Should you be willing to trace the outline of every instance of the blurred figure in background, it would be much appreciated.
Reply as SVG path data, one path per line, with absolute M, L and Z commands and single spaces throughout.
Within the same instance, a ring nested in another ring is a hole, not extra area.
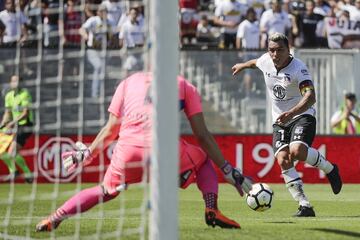
M 331 12 L 331 8 L 329 4 L 326 1 L 322 0 L 315 0 L 315 4 L 314 13 L 324 16 L 324 17 L 329 16 L 330 16 Z
M 31 183 L 33 180 L 33 176 L 24 158 L 20 155 L 19 151 L 21 150 L 32 133 L 31 128 L 33 125 L 33 113 L 30 108 L 32 103 L 32 98 L 29 91 L 25 88 L 20 87 L 21 78 L 14 74 L 10 79 L 10 91 L 5 96 L 5 111 L 0 124 L 0 129 L 15 135 L 6 152 L 1 155 L 0 157 L 8 167 L 10 174 L 8 180 L 14 179 L 18 173 L 16 169 L 15 164 L 23 171 L 26 182 Z
M 17 14 L 20 14 L 17 16 L 15 4 L 15 0 L 6 0 L 5 3 L 5 10 L 1 11 L 0 14 L 0 21 L 4 24 L 5 28 L 2 41 L 4 46 L 9 47 L 15 47 L 17 42 L 22 43 L 27 39 L 27 33 L 26 24 L 28 20 L 23 12 L 21 11 Z
M 143 58 L 142 49 L 144 45 L 145 41 L 145 36 L 144 21 L 139 21 L 138 19 L 139 13 L 138 8 L 131 8 L 127 20 L 122 24 L 119 35 L 119 48 L 125 47 L 127 48 L 126 57 L 123 67 L 126 71 L 126 76 L 131 72 L 138 71 L 143 69 Z
M 274 33 L 278 32 L 279 33 L 284 34 L 288 36 L 290 30 L 292 26 L 292 24 L 288 14 L 284 11 L 282 9 L 282 1 L 280 0 L 271 0 L 271 9 L 266 10 L 262 15 L 260 21 L 260 30 L 262 34 L 261 37 L 261 48 L 267 48 L 267 38 Z
M 221 27 L 222 38 L 219 48 L 236 48 L 236 40 L 237 28 L 246 12 L 247 6 L 235 0 L 222 0 L 216 8 L 215 12 L 214 23 L 220 27 Z
M 213 27 L 210 25 L 208 17 L 206 14 L 202 15 L 200 20 L 197 26 L 196 36 L 197 40 L 197 42 L 201 45 L 204 50 L 205 47 L 205 49 L 211 45 L 215 44 L 216 36 L 215 38 L 215 34 L 213 31 Z
M 260 47 L 260 32 L 259 23 L 256 18 L 256 13 L 254 9 L 250 7 L 247 11 L 246 16 L 246 20 L 242 21 L 238 28 L 237 32 L 236 41 L 236 48 L 239 49 L 259 49 Z
M 334 134 L 347 134 L 349 135 L 360 134 L 360 116 L 358 112 L 357 112 L 355 108 L 357 101 L 356 95 L 353 93 L 346 93 L 344 99 L 344 104 L 333 115 L 331 119 L 331 126 Z
M 64 7 L 64 18 L 65 44 L 68 46 L 79 46 L 81 42 L 81 37 L 78 31 L 82 24 L 81 14 L 79 10 L 76 9 L 76 7 L 80 7 L 80 3 L 79 0 L 68 0 L 65 6 Z
M 197 26 L 199 21 L 198 12 L 199 4 L 198 0 L 179 0 L 180 16 L 180 36 L 181 44 L 189 44 L 193 43 L 193 42 L 196 37 Z
M 5 32 L 6 27 L 4 23 L 0 20 L 0 45 L 1 45 L 3 41 L 3 37 Z
M 259 23 L 256 19 L 256 11 L 251 7 L 247 10 L 246 19 L 241 22 L 238 28 L 236 42 L 236 49 L 242 49 L 251 50 L 260 49 L 260 32 Z M 244 93 L 246 97 L 249 97 L 253 87 L 252 75 L 252 71 L 247 68 L 244 72 L 243 80 L 241 89 L 245 91 Z M 252 59 L 256 57 L 253 52 L 246 52 L 244 60 L 245 61 Z
M 323 21 L 324 17 L 314 12 L 315 4 L 313 0 L 307 0 L 305 3 L 306 10 L 302 18 L 302 26 L 304 42 L 303 43 L 303 47 L 308 48 L 314 48 L 320 46 L 321 41 L 318 36 L 317 32 L 323 25 L 321 22 Z
M 107 47 L 112 45 L 114 41 L 114 32 L 116 28 L 116 23 L 109 21 L 107 17 L 107 11 L 105 5 L 98 5 L 97 15 L 89 18 L 86 21 L 79 30 L 79 33 L 86 42 L 87 44 L 87 50 L 86 54 L 89 62 L 93 68 L 92 84 L 91 93 L 91 97 L 99 97 L 100 85 L 101 81 L 104 81 L 105 77 L 105 57 L 102 53 L 102 50 L 106 50 Z
M 45 0 L 43 2 L 45 6 L 44 10 L 43 8 L 44 14 L 43 26 L 44 36 L 44 43 L 43 43 L 45 47 L 54 48 L 59 46 L 59 44 L 64 44 L 65 39 L 63 31 L 64 27 L 63 17 L 60 17 L 62 7 L 60 4 L 59 0 Z

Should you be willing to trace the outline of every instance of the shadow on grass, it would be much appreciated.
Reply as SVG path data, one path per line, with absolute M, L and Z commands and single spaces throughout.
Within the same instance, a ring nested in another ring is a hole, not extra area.
M 353 237 L 360 238 L 360 233 L 358 232 L 348 231 L 336 229 L 320 228 L 311 228 L 313 229 L 309 229 L 309 230 L 325 232 L 326 233 L 332 233 L 340 235 Z

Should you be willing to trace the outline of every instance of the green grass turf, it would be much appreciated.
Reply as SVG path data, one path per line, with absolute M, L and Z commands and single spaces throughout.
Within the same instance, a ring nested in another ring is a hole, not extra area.
M 360 238 L 360 185 L 346 184 L 338 196 L 333 195 L 329 185 L 324 184 L 314 185 L 308 184 L 304 186 L 318 217 L 301 219 L 290 217 L 297 210 L 297 204 L 291 199 L 290 195 L 283 184 L 270 184 L 275 193 L 273 207 L 268 211 L 261 213 L 249 209 L 245 202 L 244 198 L 240 198 L 232 186 L 221 184 L 219 194 L 219 207 L 225 215 L 239 222 L 242 226 L 242 230 L 229 230 L 207 227 L 204 222 L 204 206 L 200 193 L 195 186 L 191 186 L 186 190 L 180 190 L 180 239 L 188 240 L 211 239 L 243 239 L 302 239 L 353 239 Z M 60 238 L 64 236 L 68 239 L 105 239 L 106 235 L 100 234 L 113 233 L 118 229 L 123 229 L 122 239 L 139 239 L 139 234 L 130 232 L 137 230 L 141 220 L 138 210 L 143 198 L 143 191 L 137 187 L 131 188 L 115 200 L 96 207 L 85 213 L 64 221 L 54 233 L 34 233 L 35 224 L 71 196 L 76 188 L 76 184 L 63 184 L 59 185 L 45 184 L 39 184 L 36 189 L 29 185 L 18 184 L 14 185 L 13 197 L 14 201 L 12 205 L 8 203 L 11 186 L 7 184 L 0 184 L 0 239 L 4 239 L 6 233 L 16 239 L 27 236 L 35 239 Z M 37 194 L 32 206 L 28 200 L 32 192 Z M 119 218 L 121 206 L 125 206 L 125 217 Z M 115 235 L 109 235 L 110 239 L 116 239 Z M 50 198 L 56 199 L 53 203 Z

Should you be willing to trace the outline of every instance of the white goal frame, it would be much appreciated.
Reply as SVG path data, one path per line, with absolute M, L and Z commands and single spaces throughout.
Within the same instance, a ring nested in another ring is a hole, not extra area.
M 179 63 L 178 42 L 179 44 L 178 9 L 178 1 L 172 0 L 155 0 L 150 2 L 150 42 L 152 43 L 151 54 L 151 66 L 153 70 L 154 77 L 153 88 L 154 117 L 153 122 L 153 145 L 150 175 L 150 195 L 151 205 L 149 231 L 149 240 L 178 240 L 178 138 L 179 134 L 177 78 Z

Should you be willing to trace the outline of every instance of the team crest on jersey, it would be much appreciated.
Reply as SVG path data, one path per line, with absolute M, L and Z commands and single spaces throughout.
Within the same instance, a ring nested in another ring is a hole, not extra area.
M 280 85 L 275 85 L 273 88 L 273 93 L 276 98 L 280 99 L 284 99 L 286 94 L 286 92 L 285 88 Z

